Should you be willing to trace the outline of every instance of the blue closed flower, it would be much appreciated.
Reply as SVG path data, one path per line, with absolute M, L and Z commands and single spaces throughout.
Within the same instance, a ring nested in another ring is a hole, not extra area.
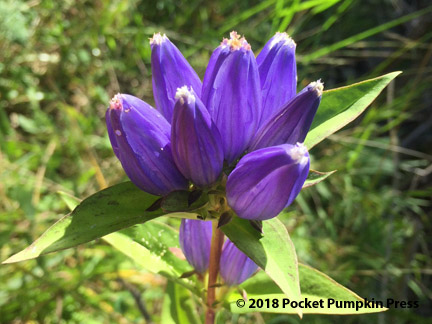
M 120 161 L 126 173 L 133 183 L 141 189 L 155 195 L 165 195 L 174 190 L 187 189 L 187 181 L 178 170 L 174 162 L 171 151 L 170 132 L 170 125 L 160 113 L 145 102 L 133 96 L 124 94 L 118 94 L 112 100 L 106 114 L 106 122 L 109 136 L 114 152 Z
M 299 143 L 295 145 L 286 144 L 264 148 L 245 155 L 240 161 L 228 178 L 226 189 L 228 204 L 237 214 L 240 217 L 252 220 L 264 220 L 272 218 L 276 216 L 286 207 L 291 204 L 300 191 L 308 175 L 310 162 L 308 153 L 303 144 Z
M 295 144 L 304 141 L 309 130 L 316 112 L 320 103 L 323 89 L 323 84 L 319 81 L 311 83 L 306 87 L 297 95 L 286 103 L 268 119 L 259 130 L 248 150 L 253 151 L 262 148 L 282 144 Z
M 297 77 L 297 73 L 295 55 L 296 43 L 285 33 L 276 33 L 266 44 L 257 57 L 257 61 L 260 77 L 262 93 L 262 104 L 263 114 L 262 123 L 266 122 L 270 117 L 292 98 L 296 95 Z
M 186 219 L 182 219 L 180 227 L 179 238 L 181 248 L 187 260 L 194 268 L 198 273 L 202 274 L 207 271 L 209 265 L 212 231 L 212 221 L 207 221 Z
M 225 39 L 212 55 L 204 77 L 202 99 L 219 130 L 222 138 L 222 144 L 226 161 L 230 164 L 240 157 L 249 145 L 260 123 L 262 113 L 260 81 L 257 63 L 250 46 L 245 39 L 240 37 L 236 32 L 231 32 L 229 40 Z
M 156 33 L 150 40 L 151 50 L 152 77 L 153 91 L 156 107 L 167 120 L 171 124 L 174 105 L 176 100 L 175 97 L 177 89 L 185 85 L 191 87 L 200 97 L 202 84 L 196 73 L 178 49 L 168 38 L 165 34 Z
M 221 256 L 220 265 L 220 274 L 226 285 L 231 286 L 239 285 L 254 274 L 258 270 L 258 266 L 248 257 L 241 251 L 228 239 L 227 239 L 224 245 Z
M 199 220 L 183 219 L 180 226 L 180 234 L 179 239 L 181 248 L 187 260 L 194 268 L 197 273 L 204 274 L 207 270 L 209 265 L 212 231 L 212 222 Z M 242 252 L 227 238 L 223 247 L 220 260 L 220 274 L 225 283 L 229 286 L 238 285 L 250 277 L 258 270 L 258 266 L 248 257 Z
M 218 178 L 222 170 L 224 157 L 221 142 L 221 138 L 218 130 L 205 106 L 194 92 L 186 87 L 178 88 L 176 96 L 177 100 L 174 110 L 174 116 L 172 126 L 172 134 L 171 138 L 172 142 L 174 160 L 177 166 L 184 176 L 189 179 L 198 186 L 205 187 L 214 183 Z

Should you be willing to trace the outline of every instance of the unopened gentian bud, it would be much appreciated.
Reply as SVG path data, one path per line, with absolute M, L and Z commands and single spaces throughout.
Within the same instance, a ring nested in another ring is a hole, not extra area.
M 178 168 L 184 176 L 198 186 L 205 187 L 214 183 L 218 178 L 222 170 L 224 157 L 221 142 L 221 138 L 218 130 L 206 108 L 197 95 L 192 90 L 185 86 L 177 89 L 175 106 L 172 124 L 171 136 L 172 148 L 174 160 Z
M 262 124 L 266 121 L 287 102 L 296 95 L 297 73 L 295 55 L 296 44 L 287 34 L 278 32 L 269 40 L 256 58 L 260 76 L 262 95 L 262 110 L 263 108 Z
M 245 39 L 233 31 L 228 39 L 224 39 L 219 47 L 214 51 L 205 74 L 203 84 L 202 100 L 220 131 L 225 159 L 229 164 L 239 158 L 249 145 L 259 125 L 261 118 L 261 93 L 258 69 L 255 58 L 250 46 Z
M 239 217 L 252 220 L 264 220 L 272 218 L 276 216 L 286 207 L 291 204 L 299 193 L 308 175 L 310 162 L 309 155 L 306 148 L 303 144 L 297 143 L 296 145 L 286 144 L 265 148 L 246 154 L 239 162 L 228 178 L 226 188 L 227 198 L 229 206 L 236 212 Z
M 253 151 L 262 148 L 282 144 L 294 144 L 298 142 L 303 142 L 309 130 L 321 100 L 323 89 L 323 85 L 320 80 L 311 83 L 287 103 L 260 128 L 248 151 Z
M 110 105 L 106 113 L 106 121 L 109 137 L 114 151 L 131 181 L 142 190 L 155 195 L 165 195 L 174 190 L 187 189 L 189 183 L 182 175 L 177 168 L 172 157 L 170 139 L 170 125 L 160 113 L 143 101 L 133 96 L 124 94 L 118 94 L 111 100 Z
M 228 239 L 227 240 L 224 245 L 221 256 L 220 265 L 220 273 L 225 283 L 229 286 L 239 285 L 240 284 L 251 276 L 257 271 L 258 267 L 254 262 L 241 251 Z
M 168 38 L 165 34 L 156 33 L 150 40 L 151 48 L 152 81 L 153 85 L 153 90 L 156 107 L 171 124 L 175 100 L 176 89 L 185 85 L 191 86 L 195 93 L 200 97 L 202 85 L 199 77 L 178 49 Z
M 181 248 L 187 260 L 195 269 L 199 273 L 205 273 L 209 265 L 212 231 L 212 221 L 207 221 L 186 219 L 182 219 L 180 227 L 179 239 Z

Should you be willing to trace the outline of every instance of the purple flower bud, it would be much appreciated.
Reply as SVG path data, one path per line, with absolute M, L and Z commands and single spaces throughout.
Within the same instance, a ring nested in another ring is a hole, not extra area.
M 298 142 L 303 142 L 309 130 L 318 107 L 321 100 L 323 89 L 323 84 L 319 81 L 311 83 L 306 87 L 295 97 L 287 103 L 260 128 L 248 151 L 253 151 L 262 148 L 282 144 L 294 144 Z
M 206 271 L 209 265 L 212 231 L 212 221 L 206 221 L 186 219 L 182 219 L 180 228 L 179 239 L 181 248 L 188 262 L 194 267 L 197 272 L 202 274 Z
M 205 106 L 193 91 L 184 86 L 178 89 L 176 96 L 177 101 L 175 105 L 172 126 L 171 140 L 174 160 L 178 168 L 184 176 L 198 186 L 203 187 L 213 184 L 218 178 L 222 170 L 224 157 L 221 142 L 221 138 L 218 130 Z
M 238 285 L 240 284 L 251 276 L 257 271 L 258 267 L 254 262 L 241 251 L 228 239 L 227 240 L 224 245 L 221 257 L 220 264 L 220 272 L 221 276 L 227 285 L 230 286 Z
M 214 51 L 205 74 L 203 85 L 202 100 L 210 113 L 221 134 L 225 160 L 231 163 L 239 157 L 249 145 L 259 125 L 261 118 L 261 93 L 258 69 L 254 55 L 247 41 L 236 33 L 232 31 L 230 40 L 224 39 L 220 46 Z
M 308 153 L 306 147 L 302 144 L 298 143 L 295 145 L 285 144 L 261 149 L 247 154 L 239 162 L 228 178 L 226 188 L 228 204 L 236 212 L 239 217 L 252 220 L 264 220 L 272 218 L 276 216 L 286 207 L 291 204 L 299 193 L 308 175 L 310 162 Z
M 168 38 L 165 34 L 156 33 L 150 41 L 152 51 L 151 56 L 153 90 L 156 107 L 171 124 L 173 111 L 175 103 L 175 96 L 177 88 L 186 85 L 191 87 L 200 98 L 202 85 L 199 77 L 178 49 Z
M 257 57 L 257 62 L 260 76 L 262 95 L 262 107 L 263 111 L 262 124 L 266 121 L 287 102 L 296 95 L 297 73 L 295 55 L 296 44 L 287 34 L 277 32 L 266 44 L 260 53 Z
M 189 183 L 181 174 L 175 164 L 171 153 L 170 134 L 170 126 L 163 116 L 145 102 L 133 96 L 124 94 L 118 94 L 111 100 L 110 105 L 106 113 L 106 122 L 111 143 L 114 151 L 131 181 L 142 190 L 155 195 L 165 195 L 174 190 L 187 189 Z

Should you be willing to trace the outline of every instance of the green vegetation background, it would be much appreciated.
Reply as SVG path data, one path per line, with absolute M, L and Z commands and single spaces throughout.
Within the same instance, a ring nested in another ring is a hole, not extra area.
M 428 1 L 388 0 L 341 0 L 189 1 L 163 0 L 159 1 L 121 0 L 106 1 L 4 0 L 0 2 L 0 259 L 4 260 L 33 241 L 51 224 L 69 211 L 57 192 L 61 191 L 83 198 L 102 188 L 127 179 L 112 151 L 106 134 L 104 114 L 109 98 L 119 91 L 136 95 L 153 104 L 148 37 L 157 31 L 166 32 L 202 77 L 211 52 L 232 29 L 246 35 L 256 54 L 274 31 L 288 31 L 298 44 L 299 89 L 311 81 L 321 78 L 327 90 L 397 70 L 404 71 L 355 123 L 312 149 L 313 167 L 321 171 L 338 170 L 336 174 L 315 187 L 304 190 L 294 206 L 281 217 L 288 227 L 297 249 L 300 260 L 325 272 L 363 297 L 379 299 L 419 300 L 419 309 L 392 309 L 386 313 L 355 317 L 306 316 L 302 323 L 426 323 L 432 314 L 431 220 L 432 94 L 432 8 Z M 144 272 L 125 257 L 102 242 L 98 241 L 83 246 L 20 263 L 0 266 L 0 323 L 143 323 L 145 315 L 158 324 L 166 282 L 162 279 Z M 296 317 L 260 314 L 244 316 L 233 316 L 225 313 L 220 322 L 257 323 L 299 323 Z

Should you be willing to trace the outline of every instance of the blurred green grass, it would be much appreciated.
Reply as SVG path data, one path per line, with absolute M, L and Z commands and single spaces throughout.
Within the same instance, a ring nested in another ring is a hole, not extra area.
M 232 28 L 247 36 L 256 54 L 275 31 L 287 31 L 297 41 L 299 88 L 320 77 L 328 89 L 396 70 L 404 71 L 359 120 L 312 150 L 313 168 L 323 171 L 339 170 L 325 182 L 304 191 L 295 205 L 282 218 L 289 228 L 301 260 L 327 273 L 362 296 L 377 299 L 389 298 L 419 300 L 421 308 L 413 310 L 393 309 L 383 314 L 338 318 L 307 316 L 307 323 L 424 323 L 432 314 L 431 267 L 431 182 L 432 140 L 431 87 L 432 28 L 431 7 L 428 1 L 316 0 L 218 1 L 127 1 L 43 0 L 21 1 L 3 0 L 0 4 L 0 257 L 3 261 L 9 255 L 25 247 L 68 210 L 56 191 L 63 191 L 82 198 L 103 187 L 123 181 L 126 177 L 112 151 L 106 134 L 104 115 L 109 98 L 119 91 L 134 94 L 152 104 L 149 37 L 156 31 L 166 32 L 181 50 L 202 78 L 210 53 Z M 143 272 L 123 256 L 99 241 L 78 248 L 46 256 L 35 261 L 0 266 L 0 323 L 36 322 L 41 323 L 142 323 L 144 315 L 137 308 L 129 286 L 123 284 L 122 279 L 138 288 L 153 322 L 158 322 L 164 290 L 163 280 Z M 223 313 L 220 320 L 248 323 L 273 323 L 300 322 L 295 318 L 264 314 L 238 317 Z

